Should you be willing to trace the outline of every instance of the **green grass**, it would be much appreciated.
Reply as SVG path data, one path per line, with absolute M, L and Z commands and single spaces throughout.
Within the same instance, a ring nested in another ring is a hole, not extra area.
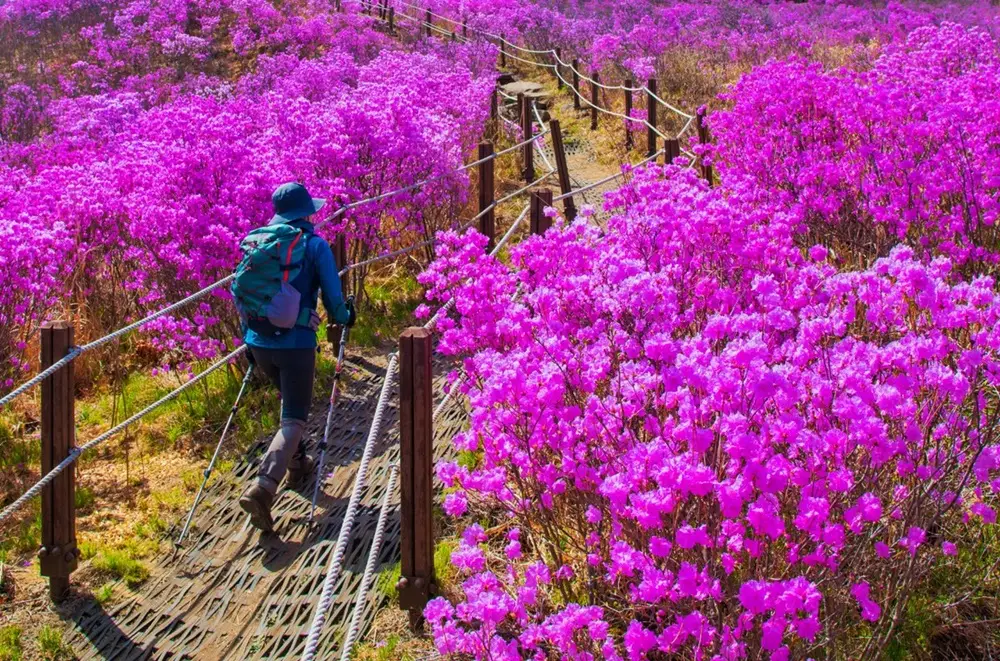
M 15 626 L 7 626 L 0 629 L 0 661 L 21 661 L 23 652 L 22 635 L 22 628 Z
M 357 321 L 350 334 L 350 342 L 351 346 L 377 347 L 386 342 L 395 342 L 400 332 L 414 323 L 413 312 L 422 300 L 423 290 L 414 277 L 408 274 L 400 274 L 389 280 L 375 284 L 370 284 L 366 287 L 367 298 L 359 308 Z
M 410 653 L 397 651 L 400 641 L 400 637 L 395 634 L 391 634 L 384 642 L 372 644 L 356 645 L 351 654 L 351 658 L 357 661 L 413 661 L 413 657 Z
M 40 445 L 31 438 L 25 438 L 22 432 L 22 426 L 10 412 L 0 415 L 0 468 L 10 468 L 22 465 L 33 465 L 40 462 Z
M 398 595 L 396 586 L 401 576 L 401 566 L 400 562 L 396 562 L 395 564 L 379 572 L 376 578 L 376 593 L 382 597 L 389 600 L 390 604 L 394 604 L 398 603 Z
M 40 545 L 41 533 L 41 519 L 39 511 L 40 505 L 36 498 L 28 506 L 29 516 L 12 525 L 12 529 L 5 533 L 0 539 L 0 562 L 8 562 L 18 556 L 37 551 Z
M 48 625 L 44 625 L 39 632 L 38 639 L 39 648 L 45 661 L 68 661 L 76 658 L 70 647 L 65 644 L 62 639 L 62 632 Z
M 140 586 L 149 576 L 149 570 L 143 562 L 135 557 L 134 553 L 128 549 L 103 549 L 94 556 L 91 563 L 92 567 L 98 571 L 114 577 L 125 582 L 129 587 L 134 589 Z
M 92 489 L 88 487 L 80 485 L 77 485 L 74 496 L 75 502 L 75 506 L 78 511 L 84 512 L 90 510 L 93 506 L 96 500 L 96 495 Z
M 110 603 L 114 597 L 115 587 L 115 582 L 108 582 L 97 589 L 94 593 L 94 600 L 99 604 L 104 605 Z
M 451 554 L 457 547 L 457 541 L 453 539 L 445 539 L 438 542 L 434 551 L 434 560 L 435 576 L 437 584 L 442 588 L 446 588 L 450 586 L 454 583 L 456 573 L 454 567 L 450 561 Z

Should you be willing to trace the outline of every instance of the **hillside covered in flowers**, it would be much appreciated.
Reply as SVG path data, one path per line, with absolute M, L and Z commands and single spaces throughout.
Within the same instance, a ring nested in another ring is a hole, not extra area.
M 394 35 L 361 3 L 312 0 L 13 0 L 0 7 L 0 379 L 4 392 L 32 373 L 38 323 L 71 314 L 82 339 L 98 336 L 228 275 L 239 256 L 238 240 L 267 216 L 275 182 L 297 180 L 341 205 L 433 177 L 434 183 L 362 208 L 322 228 L 326 236 L 348 235 L 353 263 L 443 231 L 418 278 L 426 298 L 415 318 L 450 305 L 439 324 L 439 350 L 454 361 L 451 387 L 468 401 L 469 425 L 454 441 L 460 459 L 437 464 L 443 513 L 457 540 L 449 561 L 457 578 L 423 611 L 437 652 L 455 659 L 546 660 L 993 658 L 1000 653 L 997 513 L 1000 469 L 1000 9 L 987 0 L 931 2 L 736 0 L 429 0 L 419 6 L 505 39 L 534 55 L 556 51 L 610 82 L 656 80 L 662 96 L 690 113 L 703 112 L 712 142 L 685 137 L 684 147 L 715 169 L 713 183 L 697 175 L 689 157 L 626 169 L 628 181 L 603 200 L 609 219 L 599 224 L 591 207 L 572 222 L 550 207 L 553 228 L 493 257 L 478 230 L 456 231 L 475 190 L 462 166 L 486 131 L 499 63 L 491 43 Z M 136 341 L 148 368 L 182 370 L 232 349 L 240 330 L 224 288 L 186 314 L 162 318 Z M 401 15 L 414 9 L 390 0 Z

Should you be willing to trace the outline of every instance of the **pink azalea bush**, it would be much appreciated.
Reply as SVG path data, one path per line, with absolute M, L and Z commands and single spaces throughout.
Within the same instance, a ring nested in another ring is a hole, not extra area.
M 455 300 L 453 315 L 442 322 L 441 350 L 459 357 L 471 408 L 470 428 L 454 442 L 476 460 L 439 465 L 438 476 L 456 492 L 444 504 L 452 516 L 466 516 L 461 543 L 451 559 L 462 575 L 456 600 L 435 599 L 425 609 L 439 652 L 477 659 L 638 659 L 677 655 L 687 658 L 812 657 L 863 621 L 872 635 L 859 657 L 878 658 L 913 587 L 964 530 L 995 522 L 996 489 L 1000 487 L 1000 447 L 995 436 L 1000 407 L 990 393 L 1000 379 L 1000 301 L 991 277 L 963 280 L 948 258 L 925 259 L 901 245 L 863 271 L 838 272 L 823 245 L 803 252 L 794 242 L 798 219 L 753 185 L 711 189 L 691 172 L 666 166 L 649 168 L 608 201 L 628 207 L 602 231 L 581 218 L 513 248 L 510 267 L 483 254 L 483 236 L 452 236 L 424 280 L 433 303 Z M 501 523 L 490 535 L 476 523 L 484 514 Z
M 330 209 L 431 178 L 438 178 L 428 186 L 350 211 L 320 230 L 328 237 L 346 233 L 352 262 L 420 240 L 457 222 L 468 196 L 468 174 L 456 172 L 479 140 L 487 118 L 492 79 L 480 47 L 449 46 L 403 51 L 388 37 L 370 27 L 371 19 L 335 17 L 346 37 L 314 58 L 295 50 L 256 57 L 254 71 L 233 80 L 197 75 L 148 87 L 128 84 L 99 94 L 54 96 L 38 108 L 46 131 L 30 140 L 0 142 L 0 226 L 7 252 L 0 264 L 0 377 L 8 386 L 30 367 L 27 353 L 34 328 L 45 318 L 80 311 L 79 340 L 97 337 L 229 275 L 236 262 L 240 237 L 269 218 L 271 191 L 283 181 L 304 181 L 315 195 L 332 199 Z M 223 287 L 176 316 L 155 323 L 153 341 L 164 366 L 212 357 L 232 342 L 239 328 Z M 365 270 L 351 273 L 359 286 Z
M 811 242 L 824 241 L 846 255 L 885 256 L 894 244 L 903 240 L 919 251 L 948 256 L 956 266 L 994 266 L 1000 256 L 996 226 L 1000 209 L 1000 163 L 994 147 L 1000 139 L 1000 51 L 995 40 L 981 29 L 966 29 L 953 24 L 937 28 L 919 28 L 903 43 L 888 48 L 869 71 L 825 70 L 821 65 L 801 59 L 773 61 L 748 74 L 724 96 L 732 108 L 713 114 L 710 121 L 716 142 L 708 152 L 725 178 L 746 179 L 776 195 Z

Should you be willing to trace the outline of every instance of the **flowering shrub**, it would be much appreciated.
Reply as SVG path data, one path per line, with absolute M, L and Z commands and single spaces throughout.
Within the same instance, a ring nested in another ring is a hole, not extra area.
M 839 273 L 822 245 L 803 253 L 794 244 L 795 218 L 755 188 L 710 189 L 691 173 L 672 167 L 650 167 L 610 201 L 629 205 L 603 232 L 580 219 L 512 249 L 512 269 L 483 254 L 483 236 L 451 236 L 424 279 L 432 302 L 455 301 L 453 315 L 442 323 L 441 350 L 460 357 L 471 408 L 470 428 L 454 441 L 477 461 L 439 465 L 439 478 L 457 489 L 444 503 L 451 516 L 472 513 L 452 560 L 463 576 L 455 604 L 438 597 L 425 609 L 439 652 L 475 658 L 641 659 L 659 653 L 693 658 L 808 657 L 865 623 L 872 635 L 854 656 L 877 659 L 910 592 L 940 554 L 953 554 L 963 530 L 995 522 L 996 489 L 1000 487 L 1000 447 L 995 436 L 1000 406 L 990 394 L 1000 378 L 1000 302 L 991 277 L 963 281 L 949 259 L 920 260 L 911 248 L 897 247 L 866 270 Z M 502 523 L 489 535 L 475 522 L 485 513 Z
M 717 142 L 709 152 L 722 167 L 722 174 L 770 190 L 808 231 L 809 242 L 823 240 L 846 254 L 885 255 L 896 242 L 905 241 L 921 253 L 944 254 L 960 267 L 971 263 L 994 265 L 1000 256 L 997 231 L 1000 164 L 994 146 L 999 141 L 1000 106 L 996 101 L 1000 88 L 1000 52 L 995 41 L 982 30 L 951 26 L 918 29 L 902 44 L 888 48 L 869 71 L 826 71 L 818 64 L 796 59 L 768 63 L 746 76 L 725 96 L 732 108 L 712 115 L 711 124 Z
M 365 26 L 360 18 L 340 19 L 347 37 L 315 59 L 293 52 L 257 56 L 255 71 L 232 81 L 195 75 L 180 83 L 155 84 L 94 94 L 51 99 L 42 110 L 47 134 L 32 141 L 0 143 L 0 221 L 8 258 L 0 262 L 0 316 L 6 337 L 0 337 L 0 377 L 9 385 L 18 371 L 29 368 L 24 356 L 32 328 L 47 316 L 79 308 L 86 323 L 80 339 L 98 336 L 228 275 L 237 260 L 239 238 L 270 217 L 270 194 L 280 182 L 304 181 L 314 194 L 334 200 L 329 209 L 433 177 L 440 178 L 426 187 L 353 210 L 320 230 L 329 237 L 346 233 L 353 261 L 420 239 L 456 222 L 467 195 L 468 175 L 455 172 L 483 133 L 492 83 L 478 47 L 444 47 L 428 53 L 400 51 L 389 38 Z M 167 365 L 215 356 L 237 333 L 235 316 L 223 289 L 175 317 L 157 321 L 154 341 Z M 360 286 L 365 271 L 352 273 Z

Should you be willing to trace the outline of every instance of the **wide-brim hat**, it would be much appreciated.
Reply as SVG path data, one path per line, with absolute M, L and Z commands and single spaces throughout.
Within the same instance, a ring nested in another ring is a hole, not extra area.
M 292 182 L 284 184 L 277 189 L 272 196 L 272 201 L 275 213 L 270 224 L 283 223 L 301 219 L 315 214 L 326 204 L 326 200 L 321 198 L 313 198 L 302 184 Z

